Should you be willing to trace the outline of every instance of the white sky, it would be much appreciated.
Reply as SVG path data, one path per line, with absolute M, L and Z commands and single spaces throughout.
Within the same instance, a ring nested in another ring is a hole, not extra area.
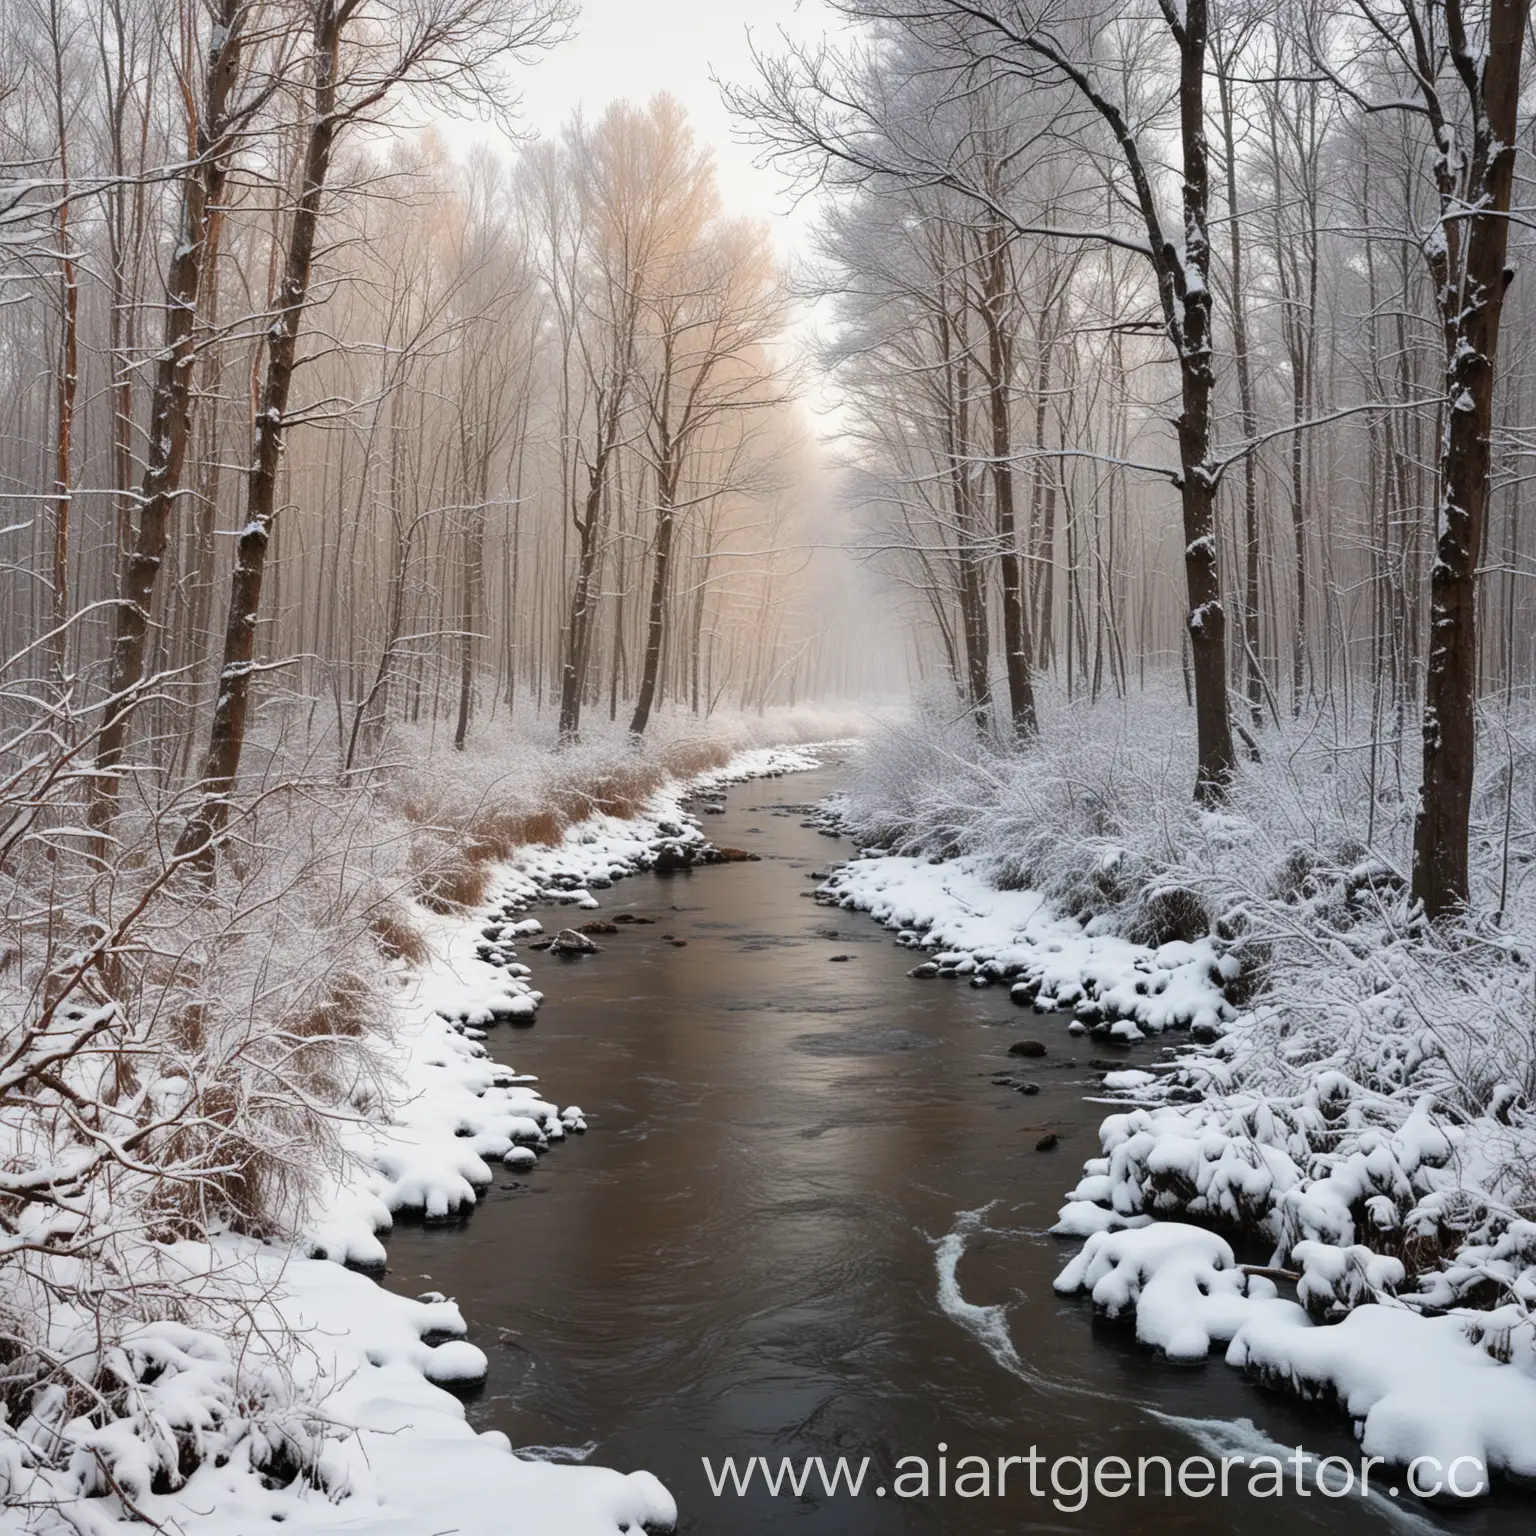
M 754 151 L 733 137 L 733 122 L 712 79 L 747 82 L 754 76 L 747 30 L 765 52 L 781 49 L 780 28 L 796 39 L 817 38 L 839 23 L 819 0 L 582 0 L 575 35 L 520 73 L 525 125 L 544 134 L 554 134 L 579 105 L 594 119 L 614 99 L 644 100 L 664 89 L 680 100 L 701 139 L 716 150 L 722 196 L 730 211 L 769 219 L 781 256 L 797 250 L 810 214 L 808 206 L 795 211 L 781 173 L 753 166 Z

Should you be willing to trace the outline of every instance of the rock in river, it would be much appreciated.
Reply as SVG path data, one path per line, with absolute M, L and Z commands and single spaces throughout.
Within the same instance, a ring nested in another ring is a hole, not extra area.
M 668 842 L 661 845 L 656 850 L 653 868 L 656 873 L 663 874 L 678 872 L 691 868 L 695 861 L 695 850 L 689 845 Z
M 548 953 L 563 955 L 578 955 L 600 953 L 600 946 L 584 934 L 574 929 L 568 928 L 560 931 L 548 946 Z

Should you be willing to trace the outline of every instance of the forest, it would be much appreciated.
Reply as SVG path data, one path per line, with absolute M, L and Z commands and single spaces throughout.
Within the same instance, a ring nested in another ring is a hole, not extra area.
M 1176 1361 L 1220 1353 L 1254 1379 L 1342 1407 L 1364 1449 L 1399 1467 L 1431 1454 L 1476 1461 L 1490 1533 L 1530 1513 L 1508 1486 L 1536 1472 L 1536 591 L 1525 461 L 1536 451 L 1530 0 L 835 0 L 731 17 L 739 64 L 694 68 L 688 5 L 637 6 L 679 49 L 674 77 L 530 122 L 521 94 L 568 49 L 603 47 L 605 9 L 564 0 L 0 0 L 0 1490 L 0 1531 L 247 1530 L 254 1519 L 374 1533 L 427 1529 L 431 1455 L 463 1459 L 454 1509 L 464 1531 L 672 1529 L 698 1487 L 517 1453 L 495 1412 L 446 1402 L 442 1387 L 501 1380 L 440 1288 L 413 1302 L 389 1287 L 396 1219 L 454 1222 L 591 1120 L 493 1058 L 489 1028 L 547 1016 L 655 920 L 729 1015 L 733 971 L 680 916 L 577 917 L 678 872 L 706 905 L 710 864 L 817 865 L 815 904 L 874 917 L 916 968 L 840 979 L 854 1008 L 888 1006 L 914 980 L 965 981 L 1047 1032 L 997 1070 L 1092 1040 L 1096 1078 L 1035 1128 L 1046 1152 L 1089 1100 L 1080 1181 L 1031 1224 L 1053 1281 Z M 955 1183 L 935 1304 L 1009 1381 L 1046 1389 L 1006 1309 L 963 1305 L 955 1265 L 986 1224 Z M 769 812 L 844 841 L 818 855 L 770 847 Z M 423 1450 L 380 1472 L 379 1438 L 432 1423 Z M 786 217 L 746 212 L 747 157 Z M 399 1371 L 386 1413 L 369 1372 Z M 1038 1080 L 993 1077 L 1034 1106 Z

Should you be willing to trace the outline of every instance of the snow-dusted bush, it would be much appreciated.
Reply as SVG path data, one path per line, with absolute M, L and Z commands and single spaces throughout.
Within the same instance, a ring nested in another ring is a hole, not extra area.
M 0 1351 L 5 1363 L 0 1419 L 12 1439 L 10 1478 L 57 1473 L 83 1494 L 110 1486 L 176 1486 L 215 1431 L 252 1447 L 251 1426 L 277 1412 L 283 1397 L 281 1351 L 268 1348 L 261 1372 L 248 1379 L 236 1366 L 249 1295 L 205 1239 L 224 1231 L 281 1237 L 298 1229 L 311 1200 L 342 1175 L 342 1127 L 380 1097 L 380 1066 L 369 1039 L 386 1027 L 390 1009 L 372 924 L 390 905 L 404 834 L 381 826 L 353 795 L 311 789 L 270 795 L 236 823 L 224 876 L 207 886 L 162 856 L 175 840 L 168 813 L 125 816 L 106 852 L 84 851 L 63 814 L 43 816 L 1 869 L 0 989 Z M 309 1465 L 303 1445 L 288 1434 L 267 1445 L 292 1476 Z
M 1073 916 L 1116 915 L 1131 926 L 1187 928 L 1203 909 L 1206 925 L 1254 900 L 1289 893 L 1344 895 L 1348 876 L 1390 882 L 1405 866 L 1412 825 L 1404 803 L 1379 791 L 1369 853 L 1366 847 L 1366 757 L 1353 746 L 1325 736 L 1313 718 L 1264 735 L 1261 759 L 1242 763 L 1229 805 L 1221 812 L 1199 812 L 1190 804 L 1195 767 L 1192 715 L 1176 687 L 1155 686 L 1126 700 L 1068 701 L 1049 688 L 1043 692 L 1041 735 L 1021 752 L 1005 752 L 931 699 L 910 718 L 874 730 L 847 793 L 843 814 L 855 837 L 902 852 L 932 856 L 982 855 L 1000 887 L 1037 889 Z

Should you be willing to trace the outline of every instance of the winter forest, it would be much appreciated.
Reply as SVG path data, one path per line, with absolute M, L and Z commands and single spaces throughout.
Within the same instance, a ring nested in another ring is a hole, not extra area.
M 1536 445 L 1536 36 L 1529 0 L 143 0 L 0 0 L 0 1532 L 421 1533 L 1115 1531 L 1525 1531 L 1536 1473 L 1536 496 L 1524 491 Z

